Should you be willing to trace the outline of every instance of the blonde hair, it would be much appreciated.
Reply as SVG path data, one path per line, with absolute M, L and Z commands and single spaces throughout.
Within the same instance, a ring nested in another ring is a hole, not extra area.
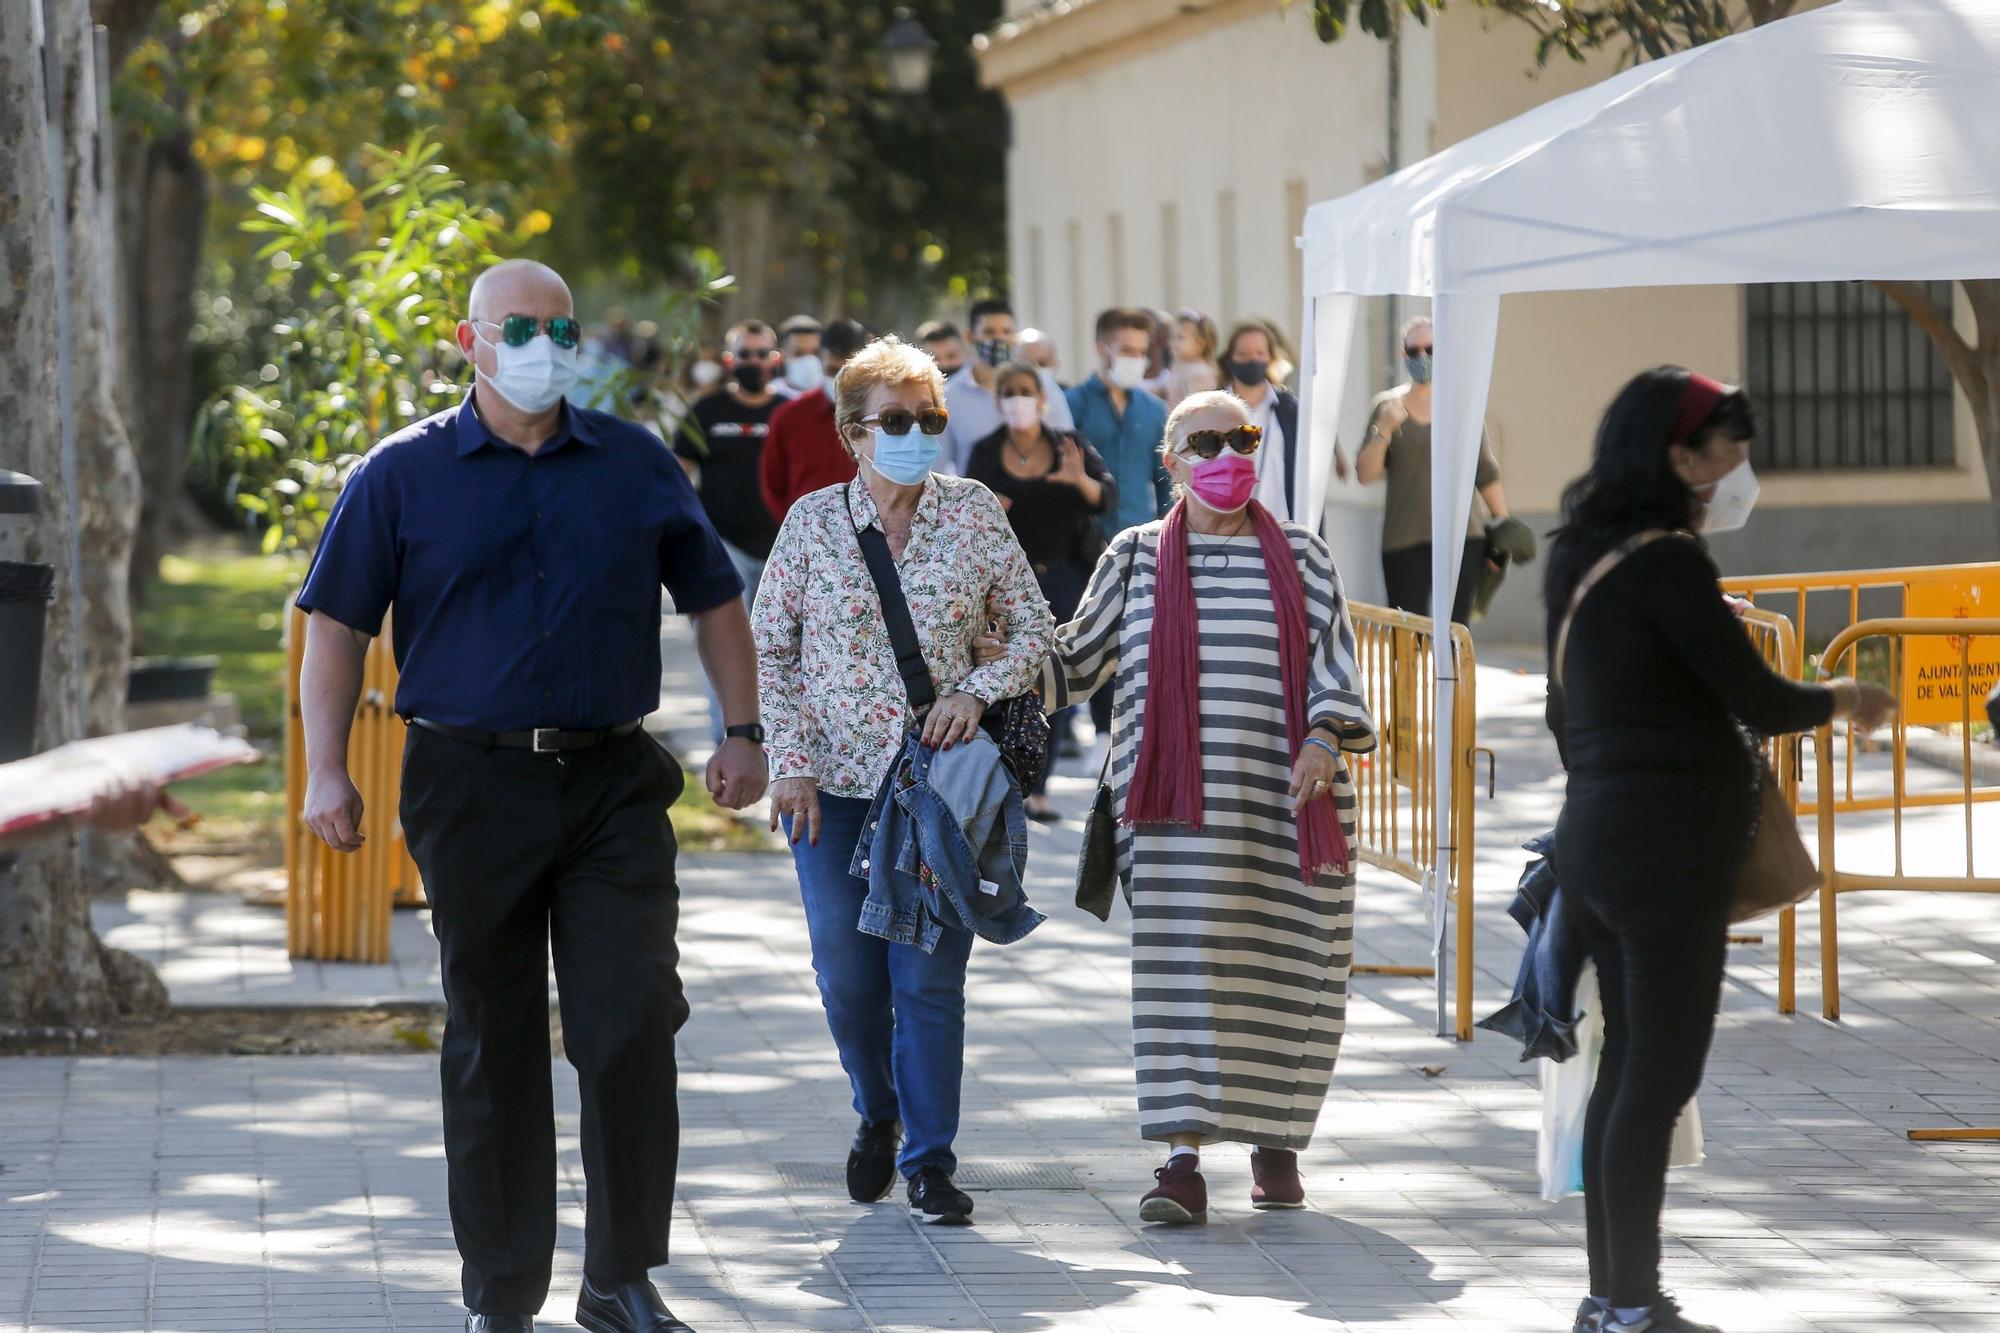
M 1168 417 L 1160 449 L 1163 459 L 1171 452 L 1175 441 L 1187 419 L 1194 414 L 1209 408 L 1228 407 L 1247 421 L 1249 412 L 1243 401 L 1230 391 L 1218 389 L 1199 392 L 1189 395 L 1173 408 Z
M 837 432 L 846 448 L 846 432 L 866 414 L 867 401 L 876 387 L 894 388 L 912 384 L 924 384 L 940 407 L 944 401 L 944 376 L 929 353 L 892 335 L 871 342 L 847 359 L 833 382 Z

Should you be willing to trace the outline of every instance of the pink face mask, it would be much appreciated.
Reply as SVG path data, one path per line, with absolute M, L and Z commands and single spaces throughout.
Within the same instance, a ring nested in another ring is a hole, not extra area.
M 1253 495 L 1257 480 L 1255 464 L 1251 459 L 1231 450 L 1226 450 L 1216 458 L 1196 463 L 1191 470 L 1189 486 L 1195 496 L 1210 508 L 1223 513 L 1235 512 L 1245 507 Z

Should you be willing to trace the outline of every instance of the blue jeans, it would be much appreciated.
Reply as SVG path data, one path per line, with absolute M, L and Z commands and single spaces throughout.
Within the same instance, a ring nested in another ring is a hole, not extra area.
M 965 1026 L 965 976 L 974 935 L 963 929 L 945 929 L 932 953 L 862 933 L 856 926 L 868 889 L 867 880 L 849 873 L 851 858 L 864 830 L 870 801 L 820 794 L 821 836 L 817 848 L 802 840 L 792 849 L 800 882 L 816 977 L 832 1035 L 853 1091 L 854 1112 L 870 1122 L 902 1119 L 906 1137 L 897 1165 L 906 1178 L 932 1165 L 952 1173 L 957 1163 L 952 1147 L 959 1121 Z

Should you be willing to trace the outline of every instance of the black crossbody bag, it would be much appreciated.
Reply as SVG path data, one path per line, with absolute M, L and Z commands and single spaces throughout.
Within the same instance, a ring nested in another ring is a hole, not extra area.
M 886 536 L 872 525 L 855 534 L 878 595 L 884 621 L 914 715 L 920 715 L 936 701 L 935 688 L 920 645 Z M 980 724 L 997 746 L 1002 758 L 1018 782 L 1026 788 L 1039 780 L 1046 769 L 1050 725 L 1039 698 L 1030 692 L 989 704 Z M 851 495 L 844 495 L 852 525 Z

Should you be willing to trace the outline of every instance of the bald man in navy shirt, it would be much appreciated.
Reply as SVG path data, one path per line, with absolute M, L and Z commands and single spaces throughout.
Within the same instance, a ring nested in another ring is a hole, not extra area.
M 409 720 L 400 819 L 431 905 L 449 1011 L 440 1062 L 450 1203 L 471 1333 L 529 1333 L 549 1291 L 556 1229 L 556 1164 L 545 961 L 554 956 L 567 1056 L 579 1075 L 588 1214 L 578 1323 L 595 1333 L 667 1333 L 682 1329 L 647 1277 L 667 1257 L 678 1142 L 674 1036 L 689 1014 L 677 972 L 675 843 L 666 810 L 682 792 L 681 768 L 639 725 L 659 704 L 661 587 L 693 623 L 703 665 L 721 701 L 729 734 L 706 771 L 707 788 L 721 805 L 739 809 L 761 799 L 767 778 L 756 702 L 756 659 L 739 579 L 683 471 L 658 436 L 562 399 L 575 379 L 578 332 L 568 286 L 545 265 L 513 260 L 488 269 L 473 286 L 457 340 L 477 377 L 460 405 L 383 440 L 353 469 L 326 527 L 298 603 L 310 613 L 301 684 L 309 771 L 304 822 L 337 851 L 358 849 L 362 804 L 346 765 L 365 651 L 392 606 L 398 713 Z

